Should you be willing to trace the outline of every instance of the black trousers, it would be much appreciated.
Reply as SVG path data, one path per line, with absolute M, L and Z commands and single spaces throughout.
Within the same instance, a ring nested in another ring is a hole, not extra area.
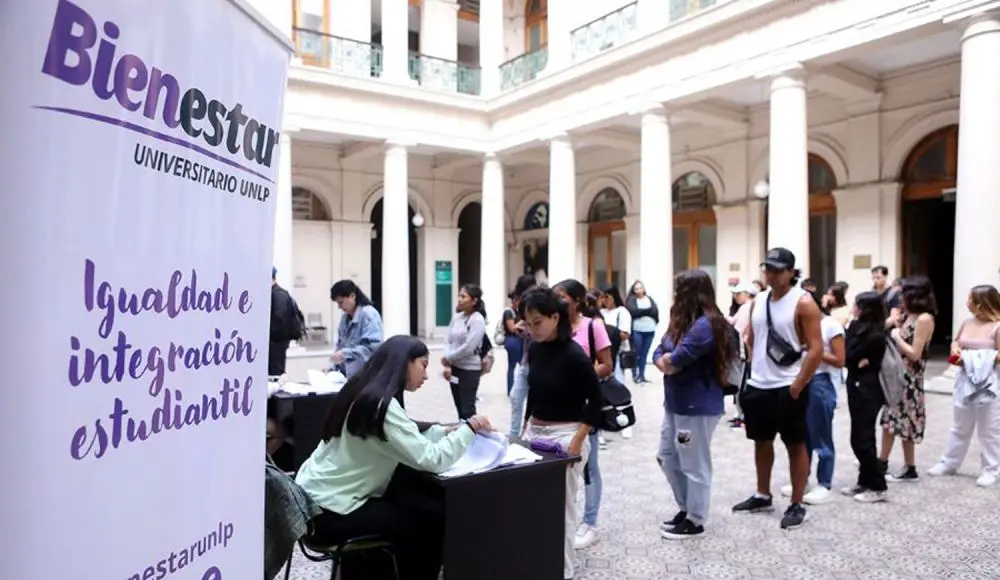
M 312 520 L 314 539 L 321 543 L 335 544 L 366 535 L 379 535 L 393 542 L 400 579 L 405 580 L 437 580 L 441 571 L 444 531 L 443 510 L 437 500 L 429 495 L 424 495 L 419 485 L 399 481 L 400 469 L 383 498 L 369 498 L 361 507 L 345 516 L 325 510 Z M 381 580 L 392 578 L 391 565 L 386 557 L 376 562 L 370 559 L 361 560 L 362 554 L 355 560 L 345 558 L 342 568 L 344 578 L 362 578 L 366 580 Z
M 268 376 L 279 376 L 285 374 L 286 366 L 286 356 L 289 345 L 289 341 L 270 341 L 268 355 Z
M 481 376 L 481 371 L 477 370 L 465 370 L 452 367 L 452 374 L 453 378 L 450 385 L 456 410 L 460 420 L 468 419 L 476 414 L 476 399 Z
M 879 413 L 884 403 L 884 398 L 879 384 L 871 385 L 860 383 L 846 386 L 851 424 L 850 429 L 850 441 L 852 449 L 859 463 L 858 486 L 874 491 L 885 491 L 887 487 L 883 470 L 877 454 L 876 439 L 876 425 Z

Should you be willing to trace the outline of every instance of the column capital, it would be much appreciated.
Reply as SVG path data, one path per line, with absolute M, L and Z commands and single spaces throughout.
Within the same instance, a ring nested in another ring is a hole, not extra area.
M 784 88 L 804 86 L 807 75 L 807 69 L 800 63 L 786 63 L 762 71 L 754 75 L 754 78 L 758 80 L 767 80 L 771 82 L 771 89 L 772 91 Z
M 384 147 L 386 154 L 405 154 L 409 148 L 410 148 L 416 145 L 413 143 L 400 140 L 390 139 L 385 141 Z
M 1000 11 L 994 10 L 972 12 L 958 21 L 959 26 L 963 33 L 961 41 L 963 43 L 971 38 L 984 34 L 1000 32 Z
M 550 143 L 550 147 L 564 147 L 573 148 L 573 141 L 570 135 L 565 132 L 559 132 L 551 135 L 545 139 Z
M 486 152 L 483 156 L 484 163 L 492 163 L 490 162 L 502 163 L 501 159 L 498 153 L 494 152 Z

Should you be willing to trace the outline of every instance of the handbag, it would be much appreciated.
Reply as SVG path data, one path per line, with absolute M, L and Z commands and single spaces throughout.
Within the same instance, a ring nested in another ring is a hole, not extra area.
M 728 362 L 726 378 L 722 386 L 724 395 L 736 395 L 743 390 L 749 377 L 749 366 L 747 363 L 747 352 L 745 343 L 734 328 L 731 329 L 738 346 L 737 354 Z
M 625 370 L 634 368 L 636 364 L 636 353 L 631 347 L 630 340 L 622 340 L 620 344 L 620 350 L 618 354 L 618 360 L 619 368 Z M 618 335 L 620 338 L 620 311 L 616 318 L 616 328 L 618 331 Z
M 635 424 L 636 418 L 630 391 L 626 386 L 612 376 L 599 380 L 602 397 L 601 416 L 600 423 L 597 427 L 601 430 L 613 432 L 618 432 Z M 596 351 L 593 327 L 593 319 L 588 324 L 588 337 L 591 362 L 596 363 Z
M 802 351 L 797 349 L 786 340 L 775 332 L 773 325 L 770 306 L 770 295 L 764 297 L 766 306 L 766 321 L 768 332 L 765 347 L 767 356 L 777 365 L 783 367 L 791 366 L 798 361 L 802 356 Z

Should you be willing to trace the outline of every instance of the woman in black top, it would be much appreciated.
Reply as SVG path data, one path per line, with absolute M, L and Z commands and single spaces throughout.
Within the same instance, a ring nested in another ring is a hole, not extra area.
M 526 402 L 524 438 L 528 440 L 547 440 L 559 444 L 570 456 L 587 457 L 589 453 L 588 436 L 592 428 L 599 424 L 602 400 L 597 375 L 589 356 L 573 341 L 568 309 L 550 288 L 535 288 L 526 293 L 521 300 L 522 316 L 534 340 L 529 347 L 528 393 Z M 577 494 L 583 483 L 583 462 L 575 462 L 567 469 L 566 484 L 564 555 L 564 578 L 573 578 L 575 561 L 575 536 L 579 523 L 580 510 L 577 504 Z
M 884 397 L 879 379 L 879 373 L 886 346 L 885 321 L 887 316 L 884 301 L 877 292 L 869 291 L 858 295 L 855 302 L 853 320 L 846 330 L 845 346 L 848 375 L 846 387 L 851 421 L 850 437 L 851 447 L 859 462 L 859 473 L 856 485 L 844 489 L 844 494 L 852 496 L 858 501 L 868 503 L 885 501 L 887 488 L 884 468 L 877 454 L 875 429 L 878 415 L 884 403 Z

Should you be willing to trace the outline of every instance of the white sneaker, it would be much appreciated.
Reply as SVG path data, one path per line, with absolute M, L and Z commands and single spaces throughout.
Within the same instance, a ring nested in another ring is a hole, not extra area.
M 793 492 L 793 486 L 790 484 L 786 484 L 781 488 L 780 492 L 783 497 L 790 497 Z M 805 492 L 806 496 L 807 495 L 812 492 L 813 488 L 807 485 Z
M 603 435 L 604 434 L 599 434 L 598 442 L 599 446 L 599 449 L 603 449 L 607 448 L 608 443 L 607 442 Z
M 833 497 L 831 491 L 825 487 L 818 485 L 810 490 L 803 498 L 803 502 L 810 505 L 821 505 L 830 501 Z
M 886 491 L 875 491 L 867 490 L 853 496 L 853 500 L 863 503 L 871 503 L 886 502 L 888 499 Z
M 997 483 L 997 475 L 989 472 L 982 472 L 976 481 L 976 485 L 982 487 L 989 487 Z
M 628 427 L 621 430 L 621 436 L 625 439 L 631 439 L 633 436 L 633 431 L 631 427 Z
M 576 549 L 584 549 L 592 545 L 598 541 L 597 531 L 596 528 L 587 524 L 581 524 L 577 529 L 574 540 L 574 545 Z
M 927 471 L 928 474 L 932 476 L 937 476 L 954 475 L 956 472 L 956 470 L 947 466 L 946 464 L 939 462 Z

